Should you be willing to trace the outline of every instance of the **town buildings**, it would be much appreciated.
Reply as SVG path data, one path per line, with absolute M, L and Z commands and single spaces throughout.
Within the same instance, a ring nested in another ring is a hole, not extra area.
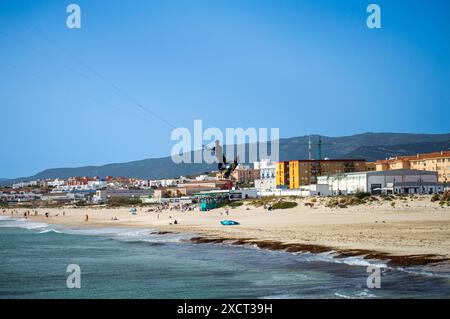
M 384 160 L 375 161 L 376 169 L 378 171 L 401 169 L 410 169 L 430 171 L 435 171 L 438 175 L 439 182 L 446 183 L 450 180 L 450 151 L 442 151 L 423 154 L 418 154 L 410 156 L 403 156 L 395 157 Z
M 318 176 L 340 173 L 359 172 L 366 171 L 366 161 L 363 159 L 326 159 L 322 160 L 296 160 L 280 162 L 276 163 L 276 188 L 285 188 L 296 189 L 306 185 L 317 184 L 317 180 Z

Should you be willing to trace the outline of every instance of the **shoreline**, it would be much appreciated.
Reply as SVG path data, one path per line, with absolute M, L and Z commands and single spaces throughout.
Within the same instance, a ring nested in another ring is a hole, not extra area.
M 391 202 L 359 205 L 346 208 L 328 208 L 321 204 L 321 199 L 312 207 L 308 205 L 310 198 L 298 199 L 298 207 L 268 212 L 261 207 L 254 207 L 246 204 L 237 208 L 229 208 L 229 216 L 223 208 L 205 212 L 192 211 L 184 212 L 166 210 L 160 213 L 150 212 L 143 208 L 138 209 L 137 215 L 131 215 L 129 207 L 112 209 L 99 207 L 37 209 L 39 215 L 34 217 L 34 209 L 7 209 L 0 216 L 23 218 L 24 212 L 30 211 L 29 221 L 80 227 L 125 227 L 149 229 L 160 235 L 171 233 L 193 234 L 192 243 L 219 243 L 228 242 L 234 245 L 254 245 L 262 249 L 292 252 L 303 252 L 318 253 L 333 252 L 336 258 L 340 258 L 357 256 L 366 259 L 384 260 L 390 265 L 405 266 L 417 266 L 450 261 L 450 207 L 441 207 L 436 203 L 431 202 L 427 195 L 418 199 L 406 201 L 402 199 L 397 200 L 394 208 Z M 219 221 L 223 219 L 238 220 L 242 224 L 238 226 L 222 226 Z M 89 215 L 89 222 L 84 221 L 85 215 Z M 45 212 L 49 212 L 49 219 L 44 216 Z M 177 219 L 177 224 L 172 223 Z
M 208 243 L 221 244 L 228 241 L 233 245 L 241 246 L 250 245 L 254 245 L 261 249 L 280 251 L 284 251 L 288 253 L 293 253 L 298 252 L 318 254 L 321 253 L 335 253 L 334 258 L 358 257 L 369 260 L 369 259 L 382 261 L 387 260 L 387 265 L 394 266 L 420 266 L 448 262 L 450 259 L 439 255 L 392 255 L 383 252 L 366 250 L 344 250 L 331 247 L 317 245 L 303 244 L 288 244 L 280 242 L 251 239 L 221 238 L 193 237 L 190 241 L 197 244 L 204 244 Z
M 276 251 L 283 251 L 287 253 L 297 253 L 295 252 L 316 254 L 325 253 L 333 253 L 335 259 L 350 257 L 357 257 L 368 260 L 386 261 L 386 264 L 390 266 L 422 266 L 440 263 L 448 263 L 450 265 L 450 258 L 441 255 L 431 254 L 405 255 L 393 255 L 385 252 L 379 251 L 359 249 L 342 249 L 327 246 L 310 244 L 292 243 L 284 243 L 280 241 L 266 240 L 260 240 L 253 238 L 219 237 L 214 237 L 206 235 L 200 237 L 199 234 L 185 231 L 170 231 L 163 227 L 156 226 L 151 229 L 143 225 L 135 225 L 130 228 L 139 228 L 148 230 L 150 235 L 156 235 L 160 236 L 174 234 L 190 234 L 194 236 L 190 238 L 182 241 L 197 244 L 223 244 L 228 243 L 233 246 L 250 246 L 254 245 L 260 249 Z M 73 224 L 47 223 L 49 225 L 55 225 L 71 227 L 77 227 L 85 229 L 95 228 L 131 227 L 127 224 L 117 224 L 113 226 L 97 223 L 88 224 L 74 223 Z M 42 220 L 34 220 L 30 218 L 31 222 L 42 222 Z M 21 218 L 19 216 L 9 218 Z

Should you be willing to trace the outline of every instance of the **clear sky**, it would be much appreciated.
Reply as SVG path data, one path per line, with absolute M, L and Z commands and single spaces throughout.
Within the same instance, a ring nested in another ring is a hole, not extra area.
M 0 97 L 2 140 L 0 164 L 0 177 L 9 178 L 32 175 L 43 169 L 127 161 L 168 155 L 175 142 L 169 140 L 172 128 L 138 107 L 137 102 L 176 126 L 192 128 L 194 119 L 202 119 L 204 127 L 278 127 L 282 137 L 316 134 L 338 136 L 371 131 L 441 133 L 450 132 L 450 1 L 304 0 L 191 0 L 113 1 L 72 0 L 81 7 L 81 29 L 67 29 L 66 22 L 68 1 L 2 0 L 0 4 Z M 366 8 L 369 3 L 380 4 L 382 29 L 368 29 Z

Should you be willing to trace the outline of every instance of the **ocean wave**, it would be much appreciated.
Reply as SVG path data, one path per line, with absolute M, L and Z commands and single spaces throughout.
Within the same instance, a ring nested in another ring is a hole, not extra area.
M 7 228 L 20 228 L 32 230 L 35 229 L 40 229 L 48 227 L 49 225 L 45 223 L 33 222 L 28 220 L 24 218 L 17 218 L 0 216 L 3 217 L 0 221 L 0 227 Z
M 54 233 L 60 234 L 61 232 L 57 230 L 53 229 L 45 229 L 47 230 L 43 230 L 39 232 L 37 233 L 39 234 Z
M 335 291 L 334 296 L 345 299 L 363 299 L 374 298 L 378 297 L 374 294 L 366 291 L 359 291 L 361 292 L 356 292 L 352 294 L 347 294 L 340 292 L 336 292 Z
M 155 230 L 151 229 L 138 229 L 118 227 L 106 228 L 101 227 L 97 228 L 72 228 L 64 226 L 60 226 L 55 229 L 61 233 L 73 235 L 90 236 L 96 236 L 109 238 L 123 242 L 138 243 L 138 242 L 149 243 L 156 243 L 160 244 L 169 243 L 180 243 L 188 240 L 194 236 L 192 234 L 180 233 L 172 233 L 161 235 L 155 233 Z
M 70 227 L 62 225 L 51 225 L 39 222 L 34 222 L 24 218 L 11 217 L 7 216 L 0 216 L 0 227 L 7 228 L 19 228 L 31 230 L 39 230 L 38 234 L 44 234 L 51 233 L 75 235 L 88 236 L 99 236 L 113 239 L 124 242 L 133 242 L 156 243 L 162 244 L 165 243 L 178 243 L 186 241 L 193 237 L 193 234 L 183 233 L 168 233 L 163 235 L 157 234 L 154 229 L 140 229 L 121 227 L 102 227 L 92 228 Z
M 385 269 L 391 268 L 387 265 L 387 261 L 372 259 L 365 259 L 364 256 L 337 257 L 340 256 L 334 251 L 329 251 L 331 252 L 319 253 L 299 252 L 291 253 L 296 255 L 301 256 L 304 260 L 313 262 L 316 261 L 331 262 L 333 263 L 346 264 L 350 266 L 361 266 L 359 267 L 375 266 L 381 268 L 387 268 Z
M 438 268 L 432 270 L 418 269 L 413 268 L 411 269 L 399 267 L 396 269 L 398 270 L 412 275 L 429 277 L 438 278 L 450 279 L 450 274 L 448 269 L 444 270 L 442 270 Z
M 300 295 L 294 294 L 273 294 L 275 295 L 270 295 L 261 297 L 258 299 L 297 299 L 301 297 Z

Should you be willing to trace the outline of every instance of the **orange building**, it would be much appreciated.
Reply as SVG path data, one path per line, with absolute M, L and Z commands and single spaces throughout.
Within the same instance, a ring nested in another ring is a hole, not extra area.
M 423 154 L 419 154 L 410 156 L 401 156 L 392 158 L 385 160 L 380 160 L 375 162 L 377 172 L 378 171 L 390 170 L 399 169 L 411 169 L 431 171 L 436 171 L 438 174 L 438 181 L 445 183 L 450 180 L 450 151 L 442 151 L 436 152 Z
M 324 160 L 297 160 L 281 162 L 276 163 L 276 186 L 279 188 L 286 188 L 295 189 L 307 185 L 316 184 L 318 176 L 328 175 L 340 173 L 359 172 L 366 171 L 366 161 L 362 159 L 326 159 Z
M 277 188 L 281 188 L 288 187 L 289 185 L 289 161 L 285 161 L 281 162 L 277 162 L 276 165 L 276 174 L 275 183 Z

